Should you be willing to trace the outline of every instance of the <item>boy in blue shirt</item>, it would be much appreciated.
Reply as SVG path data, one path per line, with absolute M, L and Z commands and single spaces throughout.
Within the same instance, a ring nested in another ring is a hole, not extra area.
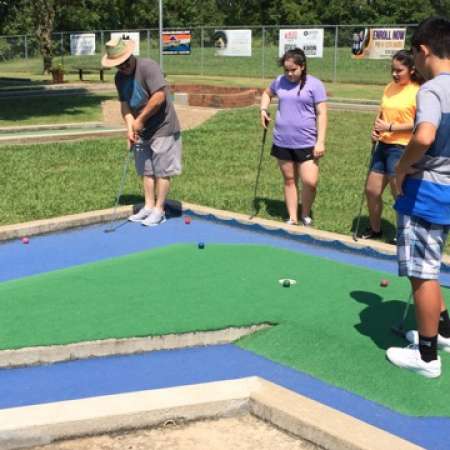
M 398 215 L 397 250 L 400 276 L 408 276 L 413 290 L 418 330 L 407 331 L 406 337 L 413 345 L 403 348 L 388 348 L 386 356 L 396 366 L 411 370 L 429 378 L 439 377 L 441 373 L 441 362 L 437 352 L 438 347 L 450 353 L 450 321 L 438 280 L 442 255 L 450 226 L 450 21 L 442 17 L 431 17 L 421 23 L 411 39 L 416 68 L 428 81 L 422 85 L 417 95 L 417 110 L 414 133 L 396 168 L 396 183 L 401 194 L 394 205 Z

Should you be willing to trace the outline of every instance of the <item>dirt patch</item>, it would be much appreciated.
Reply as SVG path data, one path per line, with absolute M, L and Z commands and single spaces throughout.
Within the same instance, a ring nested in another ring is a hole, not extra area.
M 219 110 L 212 108 L 205 108 L 195 107 L 184 105 L 174 105 L 181 125 L 182 130 L 192 129 L 199 126 L 215 115 Z
M 187 423 L 177 423 L 169 421 L 163 426 L 156 428 L 120 433 L 114 433 L 92 437 L 70 440 L 32 448 L 35 450 L 231 450 L 319 450 L 317 446 L 313 444 L 292 436 L 250 415 Z
M 216 114 L 218 110 L 214 108 L 206 108 L 194 107 L 186 105 L 182 105 L 174 104 L 178 116 L 182 130 L 185 130 L 197 127 Z M 120 103 L 116 100 L 107 100 L 102 102 L 103 124 L 110 126 L 125 126 L 120 112 Z

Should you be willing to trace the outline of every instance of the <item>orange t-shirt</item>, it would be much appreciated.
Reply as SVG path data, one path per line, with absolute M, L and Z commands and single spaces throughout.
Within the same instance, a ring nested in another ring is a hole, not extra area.
M 381 119 L 391 124 L 409 124 L 413 125 L 416 113 L 416 95 L 419 89 L 419 85 L 413 82 L 411 82 L 406 85 L 399 85 L 395 82 L 391 82 L 385 87 L 380 107 Z M 407 145 L 412 135 L 412 131 L 406 131 L 382 132 L 380 135 L 380 141 L 389 144 L 394 144 Z

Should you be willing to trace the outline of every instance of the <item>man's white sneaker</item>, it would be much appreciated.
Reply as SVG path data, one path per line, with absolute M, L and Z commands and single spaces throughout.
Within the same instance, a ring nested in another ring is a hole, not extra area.
M 153 210 L 152 208 L 148 208 L 142 207 L 137 213 L 132 215 L 128 217 L 128 220 L 134 222 L 141 222 L 149 216 L 150 216 Z
M 156 226 L 161 224 L 165 222 L 166 221 L 165 212 L 155 208 L 154 208 L 150 215 L 144 220 L 142 221 L 142 225 L 149 226 Z
M 386 352 L 386 356 L 389 361 L 398 367 L 410 370 L 428 378 L 435 378 L 441 376 L 441 361 L 439 355 L 437 360 L 426 362 L 422 360 L 419 349 L 417 345 L 412 344 L 405 348 L 391 347 Z
M 450 338 L 446 338 L 438 334 L 437 343 L 438 348 L 446 352 L 450 353 Z M 413 344 L 418 345 L 419 337 L 418 331 L 416 330 L 410 330 L 406 332 L 405 337 L 409 343 Z

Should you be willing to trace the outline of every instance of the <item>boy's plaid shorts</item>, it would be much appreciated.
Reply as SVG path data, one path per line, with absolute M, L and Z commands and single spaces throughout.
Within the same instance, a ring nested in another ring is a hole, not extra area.
M 439 276 L 442 254 L 447 237 L 450 225 L 445 225 L 433 224 L 417 217 L 412 217 L 407 215 L 397 214 L 397 252 L 399 268 L 399 276 L 405 276 L 428 280 L 429 279 L 437 279 Z

